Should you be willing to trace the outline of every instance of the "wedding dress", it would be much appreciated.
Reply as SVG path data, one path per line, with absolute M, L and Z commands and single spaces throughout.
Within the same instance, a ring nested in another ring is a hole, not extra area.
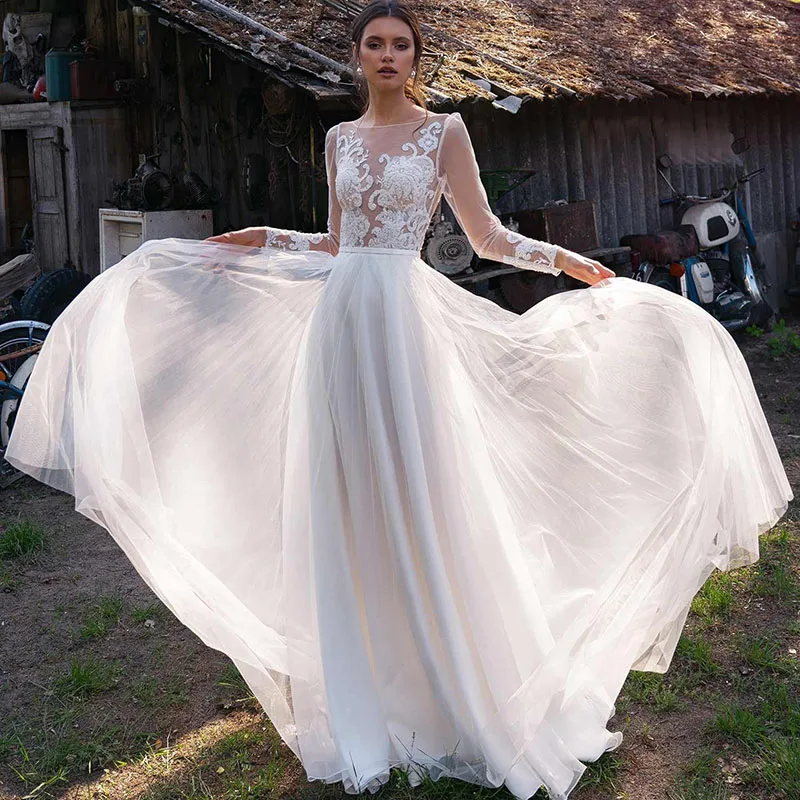
M 554 798 L 567 798 L 585 767 L 622 739 L 606 727 L 628 670 L 666 671 L 694 596 L 712 570 L 751 563 L 758 558 L 758 535 L 778 521 L 793 496 L 744 360 L 730 335 L 713 317 L 680 296 L 620 276 L 548 298 L 519 317 L 460 288 L 422 262 L 418 255 L 431 215 L 443 193 L 479 254 L 520 267 L 553 272 L 556 247 L 507 231 L 489 209 L 465 125 L 458 114 L 430 114 L 425 121 L 370 128 L 351 121 L 332 128 L 325 142 L 331 199 L 328 234 L 269 230 L 265 249 L 172 239 L 148 242 L 92 282 L 54 323 L 26 389 L 6 458 L 16 467 L 75 496 L 77 510 L 108 529 L 154 593 L 203 641 L 231 657 L 311 780 L 342 781 L 347 792 L 379 789 L 395 765 L 407 770 L 411 781 L 449 776 L 530 797 L 544 784 Z

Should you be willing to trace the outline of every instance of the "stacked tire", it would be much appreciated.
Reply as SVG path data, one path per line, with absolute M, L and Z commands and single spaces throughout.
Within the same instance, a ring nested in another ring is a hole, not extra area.
M 72 268 L 63 268 L 42 274 L 26 291 L 20 302 L 19 316 L 23 319 L 35 320 L 51 324 L 87 285 L 92 280 L 92 276 Z

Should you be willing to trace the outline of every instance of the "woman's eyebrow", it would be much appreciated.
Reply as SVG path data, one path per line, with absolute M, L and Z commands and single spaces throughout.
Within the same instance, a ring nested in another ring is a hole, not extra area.
M 393 38 L 394 43 L 400 41 L 406 42 L 410 41 L 409 37 L 402 35 Z M 379 41 L 383 41 L 383 37 L 374 34 L 366 37 L 366 41 L 374 40 Z

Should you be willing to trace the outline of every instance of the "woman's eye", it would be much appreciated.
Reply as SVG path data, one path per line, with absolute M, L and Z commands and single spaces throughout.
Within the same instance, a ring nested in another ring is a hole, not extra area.
M 379 45 L 377 42 L 372 42 L 368 44 L 368 47 L 371 49 L 375 49 L 380 46 Z
M 404 50 L 408 49 L 408 45 L 404 44 L 398 44 L 397 47 L 402 50 Z

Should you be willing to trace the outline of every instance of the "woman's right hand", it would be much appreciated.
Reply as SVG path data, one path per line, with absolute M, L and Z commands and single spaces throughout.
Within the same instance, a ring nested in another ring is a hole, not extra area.
M 555 260 L 554 266 L 570 276 L 588 284 L 592 285 L 608 278 L 616 277 L 616 273 L 609 269 L 599 262 L 565 248 L 559 247 Z
M 243 229 L 229 232 L 207 238 L 206 241 L 237 245 L 248 247 L 264 247 L 266 239 L 266 229 L 263 227 L 250 227 Z

